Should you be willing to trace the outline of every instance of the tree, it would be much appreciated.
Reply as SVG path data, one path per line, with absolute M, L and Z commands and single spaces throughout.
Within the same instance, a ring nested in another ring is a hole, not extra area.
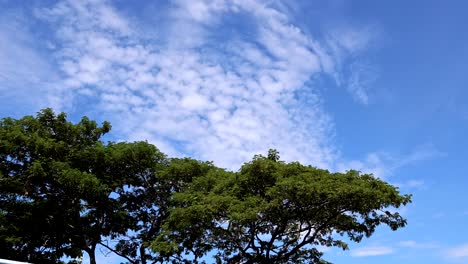
M 99 128 L 95 122 L 84 117 L 76 124 L 67 121 L 64 112 L 56 116 L 50 108 L 39 112 L 37 117 L 27 116 L 18 120 L 10 118 L 3 119 L 0 124 L 0 227 L 3 231 L 0 236 L 1 257 L 40 263 L 56 263 L 65 255 L 73 258 L 81 256 L 84 250 L 89 256 L 92 264 L 96 263 L 95 258 L 96 246 L 101 243 L 103 237 L 114 236 L 125 233 L 131 223 L 131 218 L 116 194 L 126 186 L 127 176 L 136 165 L 125 160 L 113 160 L 114 157 L 121 155 L 123 145 L 138 155 L 143 156 L 142 152 L 155 152 L 154 147 L 140 148 L 143 143 L 125 144 L 105 144 L 98 139 L 110 130 L 110 124 L 106 122 Z
M 317 250 L 317 246 L 335 246 L 344 249 L 348 247 L 341 237 L 346 235 L 351 241 L 359 242 L 362 238 L 371 236 L 380 224 L 388 225 L 393 231 L 406 225 L 406 220 L 396 212 L 391 212 L 388 208 L 393 207 L 397 208 L 410 202 L 411 196 L 401 195 L 396 188 L 369 174 L 363 174 L 352 170 L 345 173 L 335 173 L 309 166 L 305 166 L 297 162 L 287 163 L 279 161 L 279 153 L 271 149 L 267 157 L 256 155 L 252 161 L 244 164 L 238 173 L 229 173 L 222 171 L 215 171 L 195 180 L 185 191 L 175 194 L 176 208 L 172 211 L 163 233 L 152 244 L 153 250 L 166 254 L 180 254 L 182 248 L 193 255 L 197 259 L 210 252 L 214 255 L 218 263 L 327 263 L 322 258 L 322 253 Z
M 110 130 L 110 125 L 106 123 L 101 127 L 84 117 L 76 126 L 66 121 L 66 115 L 62 113 L 57 116 L 49 108 L 38 113 L 37 117 L 27 116 L 18 120 L 6 118 L 0 122 L 0 213 L 1 226 L 5 231 L 1 237 L 2 257 L 42 263 L 55 263 L 64 255 L 76 257 L 81 255 L 81 249 L 91 254 L 93 238 L 101 234 L 80 233 L 83 225 L 95 223 L 95 217 L 103 212 L 108 201 L 101 200 L 106 196 L 107 186 L 96 178 L 91 164 L 96 164 L 103 150 L 98 138 Z
M 121 152 L 119 159 L 123 158 L 126 162 L 117 162 L 123 164 L 138 164 L 138 166 L 133 166 L 131 171 L 126 172 L 127 184 L 124 188 L 118 191 L 119 198 L 125 211 L 129 212 L 131 219 L 131 223 L 126 234 L 115 237 L 116 244 L 101 242 L 100 244 L 118 255 L 126 259 L 128 263 L 137 264 L 153 263 L 157 261 L 163 261 L 172 257 L 158 255 L 149 250 L 150 243 L 160 235 L 162 227 L 169 215 L 169 211 L 173 206 L 172 199 L 173 193 L 183 190 L 187 183 L 191 182 L 193 178 L 203 175 L 213 168 L 212 164 L 208 162 L 202 162 L 188 158 L 174 158 L 170 159 L 160 152 L 156 151 L 150 155 L 141 156 L 135 154 L 131 149 Z M 144 144 L 140 143 L 143 148 L 149 147 L 148 144 Z M 139 153 L 149 154 L 144 151 Z M 123 144 L 123 148 L 129 144 Z M 152 150 L 157 150 L 154 146 Z
M 179 159 L 169 159 L 154 146 L 146 142 L 136 142 L 104 143 L 100 140 L 101 136 L 110 131 L 110 124 L 106 122 L 99 128 L 95 122 L 84 117 L 76 124 L 67 121 L 64 113 L 57 115 L 50 108 L 39 112 L 36 117 L 29 116 L 19 119 L 6 118 L 0 121 L 0 257 L 38 263 L 58 263 L 63 256 L 75 258 L 81 256 L 83 251 L 89 255 L 91 264 L 96 263 L 95 252 L 98 244 L 126 259 L 128 263 L 152 263 L 162 258 L 148 249 L 150 242 L 158 236 L 172 206 L 172 194 L 183 189 L 186 183 L 214 168 L 213 164 L 187 158 Z M 170 255 L 163 258 L 170 259 Z

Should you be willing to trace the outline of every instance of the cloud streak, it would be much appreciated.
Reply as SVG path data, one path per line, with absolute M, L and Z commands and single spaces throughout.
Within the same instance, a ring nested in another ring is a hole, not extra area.
M 343 171 L 351 168 L 367 173 L 371 173 L 380 178 L 385 178 L 392 175 L 394 172 L 403 167 L 411 165 L 416 163 L 446 156 L 446 154 L 438 150 L 432 145 L 426 144 L 417 147 L 409 153 L 404 155 L 393 155 L 387 152 L 382 151 L 369 153 L 364 159 L 358 160 L 350 160 L 348 161 L 342 160 L 337 163 L 336 167 L 338 171 Z M 421 187 L 424 183 L 423 181 L 414 179 L 400 185 L 408 187 Z
M 447 257 L 457 259 L 468 259 L 468 243 L 467 243 L 449 249 L 447 250 L 446 255 Z
M 331 30 L 326 39 L 326 43 L 334 60 L 333 67 L 331 72 L 339 86 L 345 87 L 355 100 L 360 103 L 366 105 L 370 103 L 372 91 L 379 74 L 375 66 L 363 59 L 362 56 L 372 45 L 375 39 L 378 39 L 378 30 L 374 27 L 369 27 L 354 28 L 347 26 L 342 26 Z
M 351 256 L 356 257 L 361 257 L 378 256 L 391 254 L 395 251 L 392 247 L 384 246 L 369 246 L 367 247 L 362 247 L 351 251 Z

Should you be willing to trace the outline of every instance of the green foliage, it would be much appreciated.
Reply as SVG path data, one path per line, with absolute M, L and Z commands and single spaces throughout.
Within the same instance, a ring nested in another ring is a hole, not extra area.
M 145 143 L 141 147 L 149 147 L 153 150 L 149 152 L 140 152 L 148 154 L 145 157 L 130 155 L 123 164 L 138 164 L 137 169 L 126 174 L 127 184 L 124 189 L 118 191 L 119 195 L 119 199 L 122 203 L 123 209 L 127 211 L 131 217 L 132 224 L 126 234 L 118 236 L 118 242 L 115 248 L 109 248 L 110 250 L 127 259 L 129 263 L 143 263 L 167 260 L 171 257 L 164 254 L 155 255 L 149 248 L 149 244 L 160 235 L 162 226 L 169 215 L 169 209 L 173 207 L 172 197 L 174 193 L 183 189 L 194 178 L 203 175 L 214 167 L 209 163 L 205 163 L 190 159 L 168 159 L 154 147 Z
M 392 213 L 386 209 L 393 206 L 397 208 L 410 202 L 410 195 L 400 195 L 396 188 L 370 175 L 352 171 L 344 173 L 335 173 L 296 163 L 285 163 L 280 161 L 277 151 L 270 151 L 267 157 L 257 156 L 250 162 L 245 164 L 237 174 L 218 170 L 197 179 L 184 191 L 175 195 L 175 200 L 178 204 L 165 226 L 166 232 L 153 243 L 153 250 L 158 251 L 169 251 L 177 249 L 173 254 L 180 254 L 181 250 L 178 245 L 197 259 L 212 250 L 220 263 L 326 263 L 321 259 L 322 253 L 317 250 L 316 246 L 335 246 L 346 250 L 348 245 L 339 238 L 347 235 L 352 240 L 358 242 L 364 237 L 370 237 L 380 224 L 388 225 L 393 231 L 406 225 L 406 221 L 397 213 Z
M 56 116 L 51 109 L 45 109 L 38 113 L 36 118 L 28 116 L 18 120 L 6 118 L 0 122 L 0 189 L 1 227 L 5 230 L 0 239 L 2 257 L 44 263 L 55 263 L 64 255 L 76 257 L 81 255 L 81 251 L 94 237 L 99 236 L 81 227 L 95 223 L 97 215 L 103 213 L 103 208 L 97 209 L 96 204 L 109 192 L 106 184 L 98 179 L 92 170 L 93 164 L 97 164 L 98 154 L 104 146 L 97 139 L 110 130 L 110 125 L 106 122 L 99 128 L 95 122 L 84 117 L 76 126 L 66 120 L 66 115 L 62 113 Z M 80 236 L 76 236 L 77 232 L 85 232 Z
M 136 177 L 127 177 L 136 175 L 144 161 L 142 157 L 154 155 L 158 152 L 154 146 L 144 142 L 133 143 L 105 144 L 98 139 L 110 130 L 110 123 L 104 122 L 100 128 L 96 123 L 84 117 L 76 124 L 67 121 L 64 112 L 56 116 L 51 109 L 44 109 L 35 117 L 27 116 L 18 120 L 6 118 L 0 122 L 0 205 L 1 211 L 0 225 L 3 230 L 0 239 L 1 257 L 40 263 L 56 263 L 64 255 L 74 258 L 81 256 L 83 251 L 88 252 L 93 263 L 96 246 L 102 242 L 102 238 L 125 234 L 132 224 L 133 219 L 118 195 Z M 133 155 L 133 160 L 128 159 L 129 153 Z

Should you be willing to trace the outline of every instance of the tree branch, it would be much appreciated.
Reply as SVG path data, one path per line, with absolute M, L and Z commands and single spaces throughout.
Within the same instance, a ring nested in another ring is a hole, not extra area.
M 128 260 L 129 262 L 133 264 L 137 264 L 138 262 L 129 258 L 129 257 L 117 251 L 111 247 L 107 245 L 102 242 L 99 242 L 99 246 L 100 245 L 104 247 L 117 255 Z

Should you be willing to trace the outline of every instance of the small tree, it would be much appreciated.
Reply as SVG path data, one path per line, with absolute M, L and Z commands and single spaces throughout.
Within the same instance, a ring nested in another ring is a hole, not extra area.
M 317 250 L 317 246 L 335 246 L 347 250 L 347 244 L 340 239 L 340 235 L 349 237 L 352 241 L 360 242 L 362 238 L 371 236 L 379 225 L 384 224 L 395 230 L 406 225 L 406 221 L 396 212 L 391 212 L 386 208 L 393 207 L 397 208 L 410 202 L 410 195 L 400 195 L 396 188 L 369 174 L 362 174 L 356 171 L 349 171 L 345 173 L 334 173 L 295 162 L 287 163 L 280 161 L 277 151 L 270 151 L 268 157 L 255 156 L 253 160 L 243 165 L 239 173 L 228 173 L 220 171 L 195 179 L 191 186 L 184 191 L 175 195 L 178 205 L 172 212 L 166 226 L 166 231 L 153 244 L 153 249 L 158 252 L 167 252 L 180 253 L 182 248 L 198 258 L 211 251 L 214 255 L 218 263 L 326 263 L 322 259 L 322 253 Z

